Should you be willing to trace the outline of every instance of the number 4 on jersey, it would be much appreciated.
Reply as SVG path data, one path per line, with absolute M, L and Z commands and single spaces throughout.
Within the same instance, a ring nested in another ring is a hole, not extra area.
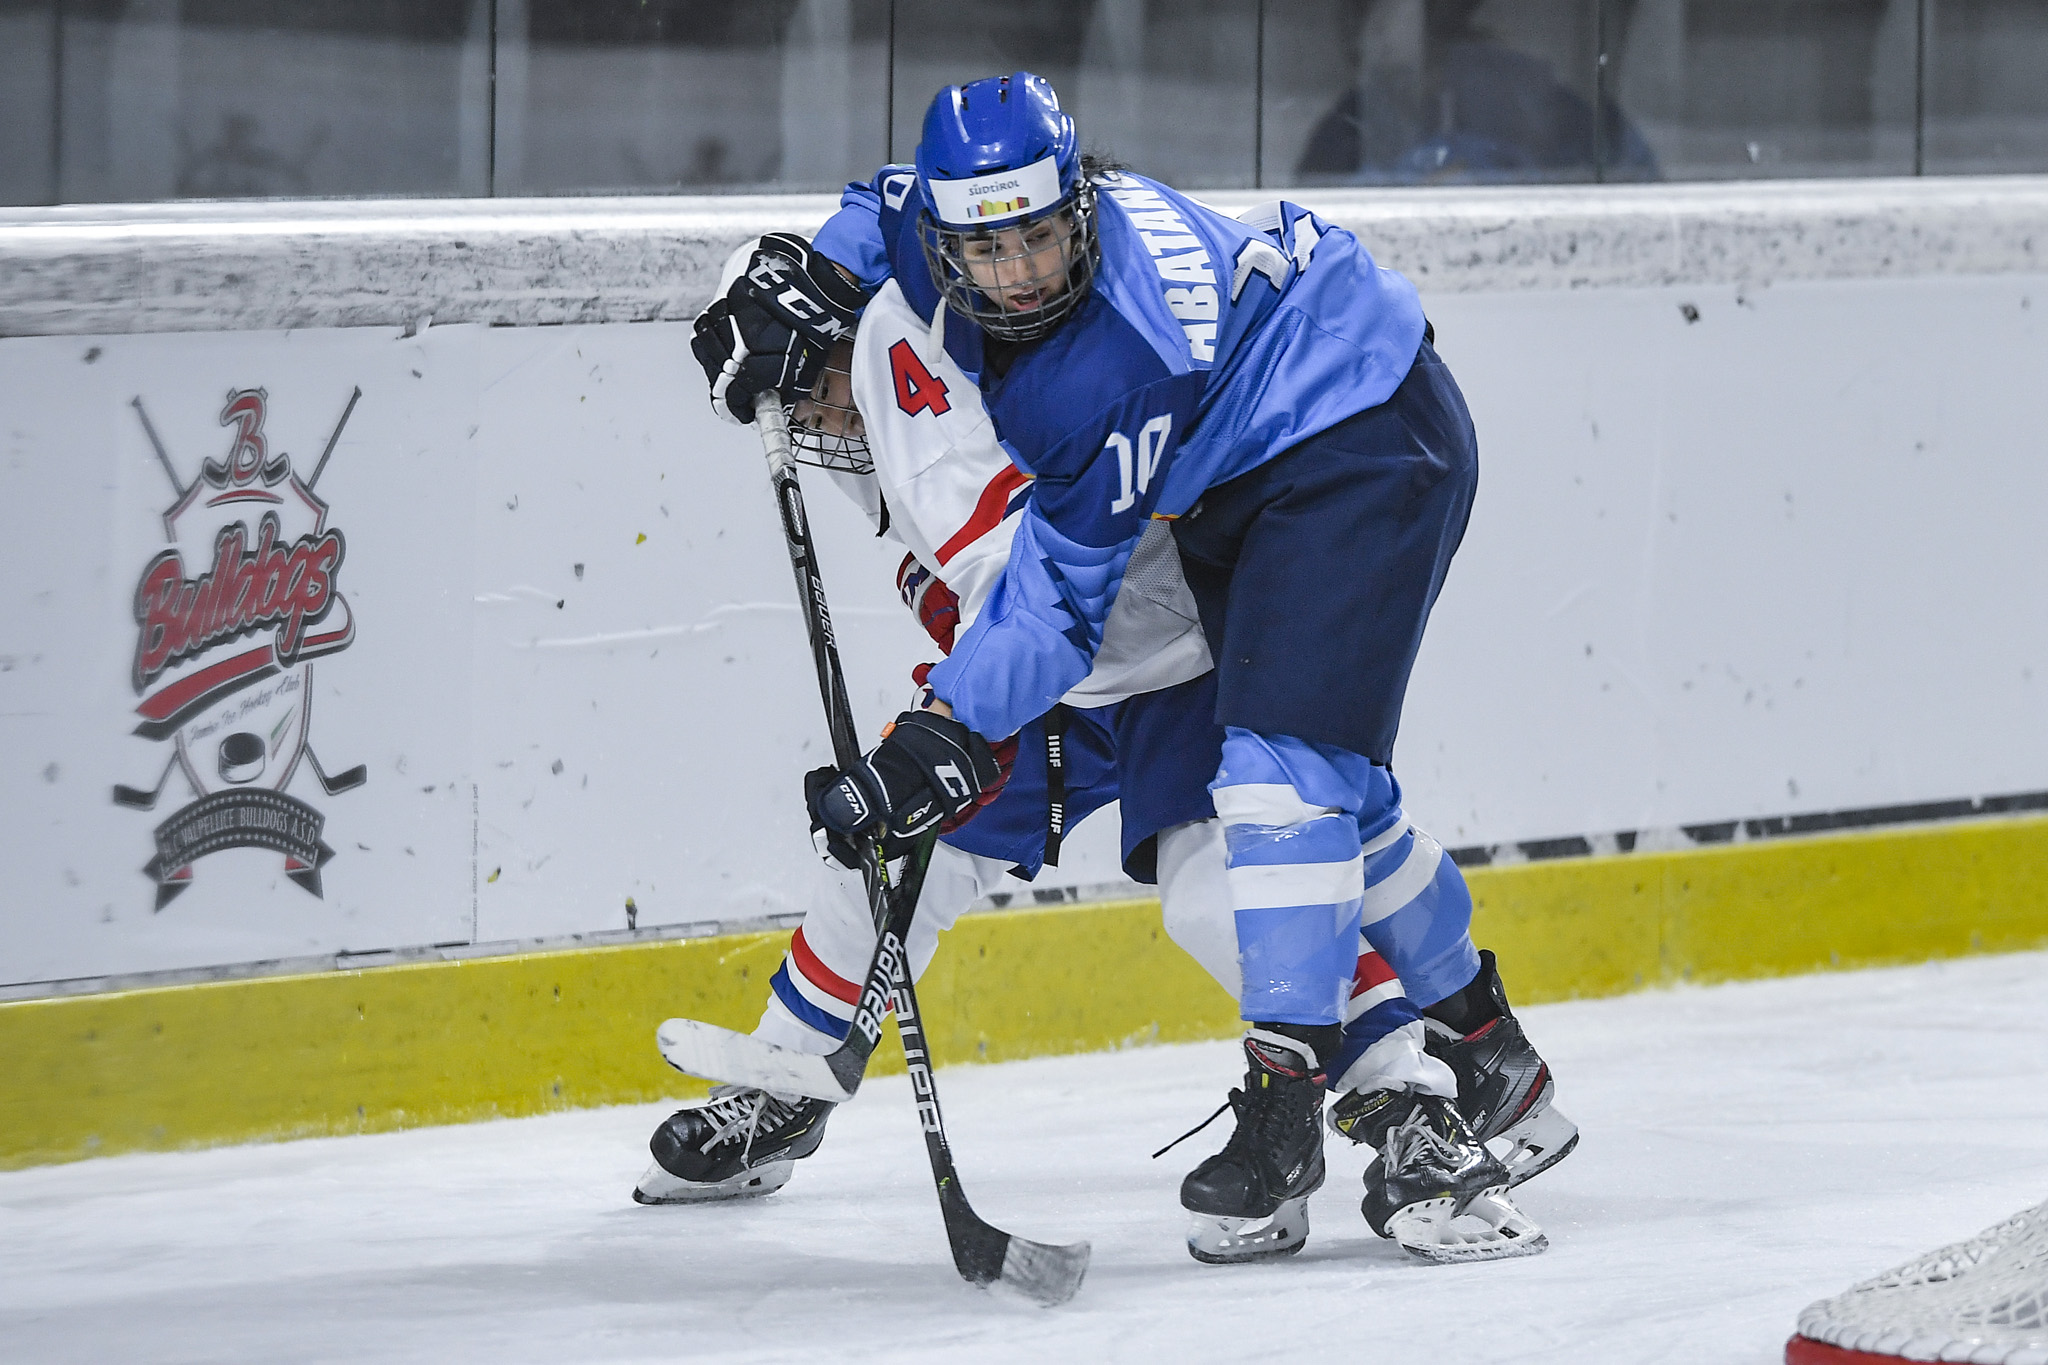
M 929 371 L 908 340 L 900 339 L 891 346 L 889 352 L 895 389 L 899 407 L 905 414 L 913 416 L 928 410 L 935 415 L 948 413 L 950 406 L 947 385 Z

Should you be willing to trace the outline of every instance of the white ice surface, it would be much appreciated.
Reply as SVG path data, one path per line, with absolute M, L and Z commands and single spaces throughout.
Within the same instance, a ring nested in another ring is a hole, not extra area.
M 1066 1359 L 1610 1362 L 1774 1362 L 1801 1306 L 1907 1257 L 1965 1235 L 2048 1195 L 2048 953 L 1537 1007 L 1524 1015 L 1585 1135 L 1579 1153 L 1520 1193 L 1553 1241 L 1548 1255 L 1484 1266 L 1426 1267 L 1372 1236 L 1356 1210 L 1360 1154 L 1333 1146 L 1332 1177 L 1313 1205 L 1311 1245 L 1296 1259 L 1255 1267 L 1205 1268 L 1186 1257 L 1176 1193 L 1181 1174 L 1222 1140 L 1222 1123 L 1155 1163 L 1146 1155 L 1217 1104 L 1239 1066 L 1228 1043 L 945 1070 L 940 1082 L 967 1192 L 991 1222 L 1039 1240 L 1093 1239 L 1096 1257 L 1078 1298 L 1046 1311 L 965 1287 L 951 1270 L 903 1079 L 876 1081 L 834 1119 L 828 1140 L 784 1191 L 762 1202 L 641 1209 L 627 1200 L 662 1105 L 366 1137 L 112 1159 L 0 1175 L 0 1357 L 13 1362 L 568 1361 Z

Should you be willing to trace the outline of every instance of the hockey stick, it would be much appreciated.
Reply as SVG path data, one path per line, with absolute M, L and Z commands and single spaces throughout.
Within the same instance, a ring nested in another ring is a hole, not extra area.
M 959 1274 L 971 1284 L 1003 1284 L 1046 1306 L 1067 1302 L 1079 1288 L 1091 1256 L 1088 1242 L 1056 1247 L 1013 1236 L 981 1220 L 965 1197 L 945 1133 L 905 943 L 935 836 L 927 833 L 906 861 L 904 881 L 891 892 L 878 838 L 865 841 L 861 869 L 878 929 L 877 945 L 847 1041 L 831 1058 L 817 1058 L 848 1097 L 858 1085 L 879 1037 L 882 1012 L 893 1003 L 951 1251 Z M 860 753 L 779 394 L 769 389 L 757 399 L 756 417 L 795 573 L 837 764 L 842 770 L 860 759 Z M 695 1022 L 671 1019 L 658 1033 L 663 1053 L 675 1065 L 673 1026 Z M 733 1081 L 732 1075 L 714 1071 L 710 1078 Z
M 866 849 L 861 871 L 878 937 L 846 1039 L 834 1052 L 822 1056 L 785 1049 L 747 1035 L 696 1020 L 670 1019 L 657 1030 L 657 1043 L 667 1062 L 686 1074 L 839 1103 L 851 1098 L 861 1083 L 892 1000 L 900 968 L 907 966 L 907 938 L 932 841 L 926 838 L 905 863 L 903 884 L 891 895 L 886 864 L 875 848 Z M 756 402 L 757 422 L 794 575 L 837 765 L 844 768 L 859 760 L 860 752 L 780 399 L 764 393 Z

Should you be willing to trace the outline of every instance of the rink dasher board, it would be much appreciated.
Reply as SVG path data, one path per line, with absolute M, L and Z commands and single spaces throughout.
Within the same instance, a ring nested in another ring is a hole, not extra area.
M 0 1003 L 0 1092 L 10 1095 L 9 1123 L 0 1130 L 0 1169 L 127 1152 L 378 1131 L 704 1093 L 661 1063 L 652 1040 L 660 1020 L 678 1014 L 744 1030 L 752 1025 L 788 939 L 774 932 Z M 1472 869 L 1476 937 L 1509 963 L 1516 1000 L 1531 1003 L 1680 985 L 2048 947 L 2048 816 L 1995 819 Z M 940 1065 L 1086 1052 L 1230 1036 L 1240 1028 L 1232 1002 L 1164 934 L 1156 901 L 1126 902 L 969 915 L 947 936 L 921 986 L 932 1053 Z M 875 1062 L 881 1075 L 902 1070 L 900 1046 L 886 1040 Z
M 763 226 L 809 227 L 829 200 L 109 206 L 0 213 L 0 334 L 0 361 L 6 481 L 0 504 L 0 739 L 0 849 L 12 891 L 0 924 L 0 982 L 17 986 L 379 951 L 426 953 L 801 911 L 814 873 L 793 790 L 819 747 L 794 606 L 750 437 L 709 417 L 686 345 L 687 323 L 725 249 Z M 2032 511 L 2048 501 L 2040 221 L 2048 180 L 2016 179 L 1383 194 L 1302 192 L 1415 277 L 1482 432 L 1481 498 L 1417 669 L 1398 759 L 1414 817 L 1448 846 L 1469 848 L 2048 789 L 2048 732 L 2037 724 L 2048 606 Z M 152 737 L 137 706 L 276 635 L 260 628 L 135 684 L 138 594 L 150 564 L 175 547 L 195 574 L 239 500 L 166 517 L 250 433 L 289 469 L 204 492 L 276 494 L 286 541 L 339 530 L 350 634 Z M 230 1133 L 159 1108 L 148 1125 L 58 1124 L 50 1158 L 106 1150 L 498 1113 L 494 1085 L 406 1080 L 353 1099 L 326 1093 L 330 1049 L 308 1088 L 280 1079 L 283 1113 Z M 907 666 L 930 652 L 891 590 L 896 554 L 829 493 L 811 499 L 859 713 L 874 724 L 902 704 Z M 1650 959 L 1635 915 L 1605 951 L 1624 964 L 1587 991 L 1680 977 L 1689 952 Z M 1115 877 L 1113 814 L 1080 826 L 1058 877 L 1079 886 Z M 603 1088 L 521 1074 L 504 1088 L 506 1113 Z M 1160 1005 L 1076 1034 L 1108 1046 L 1157 1024 Z M 1806 966 L 1866 956 L 1848 929 L 1841 942 L 1792 955 Z M 1539 918 L 1580 916 L 1585 885 L 1567 878 Z M 419 965 L 423 981 L 496 980 L 474 963 Z M 233 393 L 264 398 L 255 432 L 222 420 Z M 1961 914 L 1924 932 L 1960 952 L 1976 931 Z M 225 1062 L 204 1048 L 163 1073 L 191 1077 Z M 195 792 L 168 757 L 181 729 L 200 785 Z M 1920 913 L 1949 915 L 1950 887 L 1928 883 Z M 158 792 L 153 810 L 115 803 L 120 788 Z
M 799 778 L 820 743 L 800 623 L 752 437 L 699 410 L 683 325 L 650 326 L 361 328 L 0 340 L 0 408 L 9 421 L 0 551 L 7 632 L 0 642 L 0 737 L 19 760 L 0 775 L 0 859 L 18 880 L 0 924 L 0 982 L 17 985 L 377 951 L 455 948 L 801 912 L 815 859 L 757 854 L 807 844 Z M 856 710 L 876 726 L 902 706 L 924 637 L 892 591 L 897 552 L 873 539 L 849 504 L 817 532 L 839 570 L 835 598 Z M 303 625 L 269 612 L 264 563 L 325 544 L 325 619 Z M 347 622 L 317 658 L 292 658 L 290 644 Z M 190 652 L 162 648 L 166 629 L 200 637 Z M 164 608 L 164 585 L 182 582 L 192 606 Z M 261 411 L 223 422 L 233 394 Z M 229 532 L 245 569 L 223 571 Z M 237 447 L 255 464 L 222 472 Z
M 199 202 L 0 209 L 0 337 L 469 324 L 508 326 L 691 320 L 713 296 L 723 261 L 736 246 L 766 231 L 813 232 L 838 204 L 834 194 Z M 1712 285 L 1762 286 L 1797 281 L 1999 274 L 2048 270 L 2038 225 L 2048 210 L 2048 176 L 2005 175 L 1604 185 L 1206 190 L 1201 197 L 1228 214 L 1283 196 L 1358 234 L 1379 259 L 1409 274 L 1429 295 Z
M 0 647 L 0 846 L 13 896 L 0 922 L 0 983 L 10 987 L 366 952 L 440 950 L 801 913 L 816 876 L 795 791 L 823 745 L 775 523 L 747 434 L 706 412 L 680 322 L 536 327 L 338 328 L 0 339 L 0 408 L 8 418 L 0 545 L 6 636 Z M 1482 492 L 1414 673 L 1397 762 L 1414 820 L 1453 849 L 2047 790 L 2048 563 L 2035 553 L 2034 509 L 2048 503 L 2041 273 L 1443 293 L 1428 305 L 1482 432 Z M 141 677 L 148 575 L 172 551 L 193 580 L 236 511 L 253 554 L 265 507 L 286 510 L 281 543 L 340 536 L 327 653 L 261 668 L 171 727 L 173 688 L 281 640 L 272 621 Z M 906 701 L 908 667 L 933 651 L 892 592 L 896 550 L 822 487 L 811 500 L 858 715 L 875 728 Z M 1081 824 L 1047 890 L 1117 880 L 1113 812 Z M 249 434 L 284 472 L 180 503 Z M 233 393 L 263 395 L 262 422 L 247 432 L 222 417 Z

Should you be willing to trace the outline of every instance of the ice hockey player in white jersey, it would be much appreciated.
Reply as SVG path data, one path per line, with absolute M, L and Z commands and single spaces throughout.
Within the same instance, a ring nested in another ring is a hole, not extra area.
M 1170 933 L 1235 995 L 1238 988 L 1237 952 L 1220 835 L 1205 789 L 1220 750 L 1208 656 L 1170 538 L 1162 525 L 1127 580 L 1090 674 L 1052 713 L 1029 727 L 1015 777 L 993 805 L 938 846 L 911 939 L 913 970 L 923 970 L 940 931 L 1012 866 L 1027 875 L 1055 857 L 1063 829 L 1122 790 L 1127 867 L 1146 881 L 1156 866 Z M 911 547 L 898 581 L 943 650 L 974 620 L 1007 559 L 1026 482 L 995 438 L 978 395 L 891 284 L 867 308 L 850 375 L 830 368 L 795 414 L 796 443 L 834 476 L 876 524 Z M 656 1162 L 636 1194 L 645 1202 L 681 1201 L 769 1192 L 822 1137 L 825 1106 L 734 1090 L 705 1108 L 680 1111 L 655 1134 Z M 784 1046 L 826 1052 L 844 1036 L 874 932 L 857 886 L 826 888 L 795 935 L 757 1033 Z M 1357 961 L 1339 1075 L 1357 1093 L 1456 1092 L 1452 1073 L 1421 1053 L 1421 1019 L 1385 962 L 1367 949 Z M 1540 1127 L 1548 1094 L 1546 1076 L 1520 1102 L 1515 1128 Z M 1044 742 L 1047 732 L 1063 737 L 1068 781 L 1056 780 Z M 1281 1219 L 1270 1240 L 1298 1249 L 1306 1222 Z M 831 398 L 840 384 L 860 393 L 860 411 Z M 1504 1152 L 1536 1153 L 1511 1138 L 1500 1143 Z M 1119 752 L 1146 780 L 1119 773 Z M 800 258 L 802 244 L 785 239 L 776 248 Z M 1539 1166 L 1517 1159 L 1523 1178 Z M 865 425 L 865 441 L 845 439 Z
M 1146 177 L 1086 166 L 1075 129 L 1045 81 L 1023 72 L 942 90 L 927 113 L 915 166 L 886 166 L 869 185 L 852 185 L 814 243 L 823 258 L 700 320 L 696 347 L 720 411 L 747 421 L 753 397 L 858 316 L 865 294 L 891 279 L 984 400 L 1011 460 L 1035 477 L 1005 570 L 984 610 L 930 677 L 937 700 L 907 736 L 892 735 L 811 801 L 814 818 L 847 836 L 959 801 L 917 778 L 916 743 L 940 732 L 963 754 L 1013 733 L 1088 673 L 1141 541 L 1162 520 L 1170 525 L 1217 661 L 1224 756 L 1212 785 L 1223 822 L 1244 985 L 1247 1078 L 1231 1139 L 1183 1183 L 1182 1202 L 1228 1260 L 1281 1248 L 1239 1242 L 1302 1204 L 1322 1178 L 1319 1118 L 1339 1048 L 1359 925 L 1450 1036 L 1442 1044 L 1475 1091 L 1506 1084 L 1517 1119 L 1547 1108 L 1548 1076 L 1507 1007 L 1493 966 L 1460 931 L 1419 950 L 1402 938 L 1432 929 L 1469 896 L 1453 863 L 1404 819 L 1390 761 L 1409 669 L 1471 507 L 1477 464 L 1472 423 L 1407 280 L 1375 264 L 1357 239 L 1295 204 L 1275 203 L 1259 221 L 1237 222 Z M 1431 1167 L 1430 1182 L 1454 1197 L 1388 1209 L 1368 1193 L 1364 1211 L 1382 1233 L 1412 1214 L 1450 1240 L 1475 1218 L 1474 1254 L 1512 1254 L 1520 1230 L 1494 1199 L 1510 1176 L 1478 1145 L 1503 1108 L 1468 1095 L 1481 1127 L 1435 1095 L 1413 1090 L 1383 1102 L 1347 1094 L 1334 1111 L 1339 1130 Z M 1538 1164 L 1570 1149 L 1567 1142 L 1531 1145 Z
M 1236 954 L 1227 907 L 1216 894 L 1223 859 L 1206 782 L 1220 750 L 1209 655 L 1169 534 L 1154 542 L 1096 669 L 1001 749 L 1007 780 L 951 812 L 928 866 L 908 942 L 913 976 L 923 974 L 942 931 L 1013 870 L 1028 879 L 1057 857 L 1065 832 L 1096 809 L 1121 797 L 1125 866 L 1142 881 L 1161 880 L 1169 932 L 1215 975 L 1228 972 Z M 916 358 L 929 330 L 913 315 L 880 298 L 870 306 L 857 348 L 842 342 L 841 361 L 791 413 L 797 458 L 827 469 L 876 527 L 908 548 L 898 586 L 941 649 L 949 648 L 958 622 L 971 622 L 1003 569 L 1025 480 L 995 438 L 975 388 L 954 375 L 950 399 L 942 352 L 927 371 Z M 642 1202 L 684 1202 L 768 1192 L 789 1178 L 791 1162 L 816 1149 L 830 1106 L 736 1089 L 666 1121 L 651 1142 L 656 1160 L 635 1193 Z M 824 874 L 777 972 L 756 1034 L 781 1046 L 822 1054 L 838 1046 L 850 1026 L 875 933 L 860 880 L 842 869 Z M 740 253 L 774 262 L 804 250 L 797 239 L 776 235 L 765 250 Z M 835 848 L 845 866 L 858 862 L 850 844 Z M 1181 875 L 1190 866 L 1214 869 L 1208 880 Z

